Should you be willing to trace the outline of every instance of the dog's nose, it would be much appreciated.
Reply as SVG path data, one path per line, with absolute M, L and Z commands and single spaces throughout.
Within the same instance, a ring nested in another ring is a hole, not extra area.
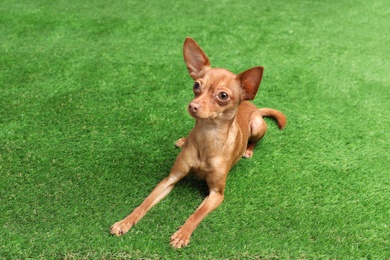
M 199 111 L 201 107 L 200 104 L 193 102 L 190 103 L 188 109 L 189 107 L 190 112 L 195 113 Z

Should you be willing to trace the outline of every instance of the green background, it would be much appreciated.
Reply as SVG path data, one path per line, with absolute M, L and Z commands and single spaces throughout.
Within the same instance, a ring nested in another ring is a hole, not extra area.
M 1 0 L 0 10 L 0 257 L 8 259 L 20 258 L 45 259 L 187 258 L 330 259 L 389 259 L 390 179 L 389 169 L 390 133 L 390 44 L 389 27 L 390 5 L 387 0 L 265 1 L 181 1 L 171 0 L 127 1 L 123 0 L 53 1 Z M 236 73 L 260 64 L 265 67 L 264 78 L 254 103 L 260 107 L 272 107 L 286 114 L 289 124 L 282 132 L 272 120 L 267 120 L 270 127 L 266 136 L 255 150 L 253 158 L 241 161 L 229 174 L 224 203 L 200 224 L 187 248 L 175 250 L 169 246 L 169 238 L 201 202 L 207 193 L 205 184 L 189 177 L 177 185 L 170 195 L 154 208 L 124 237 L 114 237 L 109 234 L 110 226 L 125 216 L 144 199 L 158 182 L 167 175 L 179 151 L 173 145 L 175 140 L 189 132 L 194 123 L 185 108 L 192 97 L 192 81 L 183 62 L 182 45 L 186 36 L 192 36 L 208 55 L 213 66 L 226 68 Z

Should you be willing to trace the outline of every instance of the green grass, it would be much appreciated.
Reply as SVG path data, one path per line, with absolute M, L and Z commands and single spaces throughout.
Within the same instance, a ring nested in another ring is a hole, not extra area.
M 387 0 L 266 1 L 147 1 L 101 0 L 87 1 L 3 0 L 0 7 L 0 258 L 18 258 L 87 259 L 142 258 L 363 259 L 389 259 L 390 177 L 389 172 L 390 128 L 390 40 L 388 30 L 390 7 Z M 189 247 L 176 251 L 169 246 L 169 237 L 197 207 L 205 195 L 205 185 L 191 178 L 182 181 L 167 198 L 155 207 L 126 235 L 120 238 L 109 236 L 109 227 L 130 212 L 168 172 L 178 152 L 172 145 L 176 139 L 187 134 L 194 122 L 184 109 L 192 97 L 191 82 L 182 58 L 182 45 L 186 36 L 192 36 L 210 57 L 213 66 L 227 68 L 238 73 L 252 66 L 265 65 L 263 82 L 254 103 L 283 111 L 288 117 L 288 125 L 283 132 L 269 119 L 270 129 L 250 160 L 242 160 L 229 174 L 224 203 L 203 221 L 193 235 Z

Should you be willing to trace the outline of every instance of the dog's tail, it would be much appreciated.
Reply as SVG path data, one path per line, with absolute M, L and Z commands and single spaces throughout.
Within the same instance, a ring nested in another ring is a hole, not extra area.
M 277 121 L 279 129 L 283 129 L 287 123 L 287 119 L 285 115 L 281 112 L 277 110 L 268 108 L 262 108 L 258 110 L 260 111 L 260 112 L 263 117 L 269 117 L 273 118 Z

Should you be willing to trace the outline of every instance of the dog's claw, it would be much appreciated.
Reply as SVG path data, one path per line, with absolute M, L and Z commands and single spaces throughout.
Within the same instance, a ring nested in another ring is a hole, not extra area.
M 242 157 L 245 158 L 251 158 L 253 155 L 253 151 L 249 150 L 246 150 L 246 151 L 243 155 Z
M 110 229 L 110 233 L 113 235 L 120 236 L 126 234 L 131 227 L 132 225 L 129 223 L 123 221 L 119 221 L 112 225 Z
M 172 235 L 171 238 L 170 245 L 175 248 L 180 248 L 184 247 L 188 245 L 190 241 L 190 235 L 186 234 L 188 233 L 184 231 L 180 228 L 177 232 Z

